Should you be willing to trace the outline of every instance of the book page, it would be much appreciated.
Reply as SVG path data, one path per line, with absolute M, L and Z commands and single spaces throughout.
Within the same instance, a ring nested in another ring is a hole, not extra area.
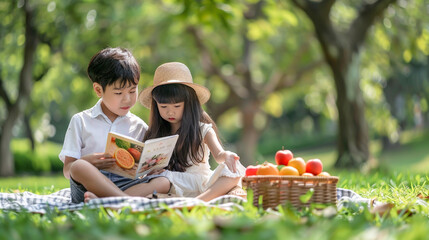
M 105 152 L 110 154 L 117 159 L 117 163 L 108 168 L 103 170 L 111 172 L 132 179 L 136 178 L 136 171 L 139 165 L 140 158 L 145 144 L 141 142 L 124 135 L 112 132 L 111 131 L 108 135 Z M 117 150 L 121 148 L 123 150 Z
M 137 177 L 146 175 L 147 174 L 154 170 L 162 169 L 168 166 L 170 159 L 175 147 L 178 138 L 178 134 L 170 136 L 154 139 L 147 140 L 144 147 L 137 170 Z

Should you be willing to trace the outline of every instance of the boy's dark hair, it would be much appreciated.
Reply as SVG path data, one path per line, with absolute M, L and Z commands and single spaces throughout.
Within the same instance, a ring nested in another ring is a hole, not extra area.
M 89 63 L 87 70 L 88 75 L 92 82 L 99 83 L 102 87 L 104 92 L 106 87 L 114 83 L 119 79 L 120 83 L 120 87 L 124 87 L 127 83 L 134 85 L 138 84 L 140 77 L 140 67 L 136 60 L 130 51 L 124 48 L 106 48 L 94 55 Z

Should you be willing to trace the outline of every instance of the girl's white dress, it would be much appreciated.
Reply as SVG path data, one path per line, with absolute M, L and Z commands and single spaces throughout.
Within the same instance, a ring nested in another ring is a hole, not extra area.
M 245 167 L 239 162 L 237 162 L 237 172 L 233 173 L 224 163 L 218 165 L 218 166 L 214 171 L 210 169 L 209 159 L 210 151 L 207 145 L 204 144 L 204 161 L 198 164 L 194 164 L 190 167 L 187 168 L 185 172 L 179 172 L 166 170 L 160 175 L 167 177 L 173 185 L 170 192 L 178 196 L 183 197 L 195 197 L 206 191 L 219 177 L 228 177 L 235 178 L 244 176 L 245 171 Z M 211 124 L 201 123 L 202 137 L 204 138 L 208 131 L 213 128 Z

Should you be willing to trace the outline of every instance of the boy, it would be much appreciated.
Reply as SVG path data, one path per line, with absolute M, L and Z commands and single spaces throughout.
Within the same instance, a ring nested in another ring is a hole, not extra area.
M 148 127 L 146 123 L 129 111 L 137 101 L 138 85 L 140 77 L 140 68 L 135 58 L 127 49 L 119 48 L 105 48 L 92 57 L 87 69 L 88 75 L 93 83 L 93 89 L 100 99 L 95 106 L 82 112 L 75 114 L 72 118 L 65 136 L 63 147 L 59 157 L 64 163 L 63 172 L 65 177 L 70 179 L 71 197 L 73 203 L 79 203 L 95 197 L 122 196 L 147 196 L 155 190 L 159 193 L 167 193 L 170 187 L 170 183 L 167 178 L 156 175 L 151 175 L 141 179 L 130 179 L 102 170 L 116 163 L 114 158 L 104 152 L 108 132 L 112 131 L 142 140 Z

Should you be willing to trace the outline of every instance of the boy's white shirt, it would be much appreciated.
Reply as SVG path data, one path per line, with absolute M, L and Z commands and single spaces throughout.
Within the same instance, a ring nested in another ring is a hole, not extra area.
M 144 135 L 148 128 L 148 125 L 141 119 L 129 111 L 125 116 L 118 116 L 112 123 L 110 120 L 103 112 L 101 108 L 101 98 L 93 107 L 78 113 L 73 116 L 70 122 L 64 139 L 63 147 L 59 155 L 60 161 L 65 162 L 65 156 L 67 156 L 78 159 L 86 155 L 94 153 L 101 153 L 105 151 L 107 136 L 110 131 L 116 132 L 136 139 L 140 141 L 143 140 Z

